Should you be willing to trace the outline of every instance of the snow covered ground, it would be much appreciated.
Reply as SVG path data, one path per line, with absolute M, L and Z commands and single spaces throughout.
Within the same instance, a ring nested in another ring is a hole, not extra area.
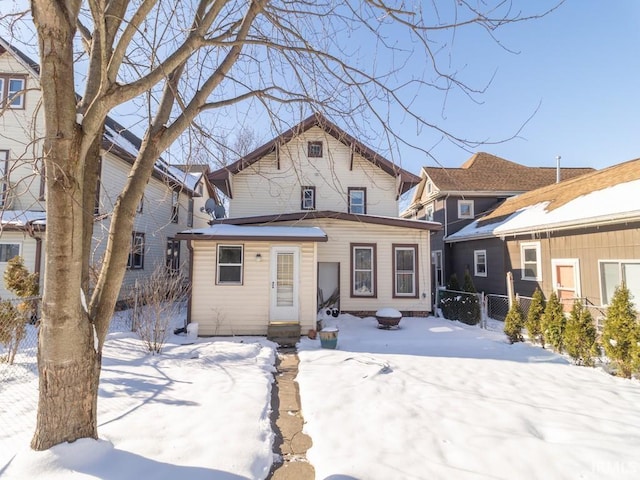
M 437 318 L 403 318 L 400 330 L 377 330 L 375 320 L 343 316 L 334 321 L 339 328 L 338 350 L 321 349 L 319 340 L 303 339 L 300 345 L 300 390 L 306 432 L 314 439 L 307 456 L 316 469 L 316 479 L 542 479 L 630 479 L 640 478 L 640 382 L 613 378 L 599 369 L 572 366 L 564 357 L 527 344 L 509 345 L 496 322 L 489 331 Z M 83 440 L 40 453 L 28 450 L 35 412 L 17 408 L 0 414 L 25 418 L 23 432 L 0 430 L 0 478 L 87 479 L 265 479 L 273 459 L 269 401 L 275 352 L 271 343 L 259 338 L 199 339 L 189 346 L 187 337 L 172 336 L 162 355 L 149 356 L 133 334 L 112 333 L 106 343 L 99 403 L 99 441 Z
M 501 331 L 502 324 L 490 323 L 490 331 L 432 317 L 425 319 L 404 318 L 398 330 L 378 330 L 375 318 L 359 319 L 342 316 L 339 322 L 338 350 L 318 350 L 316 342 L 304 339 L 300 348 L 300 373 L 298 377 L 306 432 L 313 438 L 313 446 L 306 455 L 316 470 L 317 478 L 398 479 L 607 479 L 640 478 L 640 382 L 615 378 L 598 369 L 573 366 L 563 357 L 527 344 L 508 345 Z

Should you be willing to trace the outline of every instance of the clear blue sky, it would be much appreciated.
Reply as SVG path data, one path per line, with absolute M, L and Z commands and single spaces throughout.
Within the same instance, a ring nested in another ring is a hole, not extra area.
M 529 166 L 554 166 L 559 154 L 565 167 L 589 166 L 599 168 L 640 157 L 640 0 L 567 0 L 556 11 L 541 19 L 501 27 L 494 34 L 505 47 L 519 53 L 511 53 L 501 48 L 476 27 L 457 31 L 451 52 L 451 61 L 467 84 L 481 89 L 493 77 L 486 93 L 476 97 L 478 104 L 455 92 L 450 93 L 443 109 L 442 98 L 434 98 L 426 88 L 422 91 L 413 106 L 430 120 L 461 137 L 472 140 L 499 141 L 513 136 L 522 127 L 519 137 L 502 143 L 480 145 L 470 151 L 463 150 L 431 131 L 423 130 L 416 136 L 415 123 L 403 122 L 400 112 L 390 118 L 396 127 L 412 142 L 429 151 L 433 158 L 413 149 L 401 147 L 399 164 L 417 174 L 423 165 L 433 166 L 458 167 L 476 151 L 486 151 Z M 517 3 L 541 10 L 557 0 L 523 0 Z M 261 140 L 269 140 L 275 133 L 260 130 L 260 123 L 251 118 L 251 127 L 255 128 Z M 128 115 L 119 119 L 126 125 L 132 124 Z M 421 66 L 410 64 L 409 68 L 419 72 Z M 226 126 L 231 130 L 238 127 L 235 123 Z M 301 119 L 290 119 L 294 124 Z M 380 56 L 376 62 L 385 62 Z M 247 116 L 237 115 L 246 121 Z M 382 149 L 378 144 L 371 147 Z
M 521 53 L 515 54 L 506 52 L 488 42 L 475 42 L 477 35 L 462 38 L 462 47 L 455 51 L 457 65 L 467 64 L 464 78 L 470 83 L 482 87 L 495 70 L 496 75 L 487 92 L 479 98 L 483 103 L 479 105 L 455 96 L 445 105 L 443 125 L 466 138 L 498 140 L 512 136 L 538 107 L 537 112 L 524 127 L 519 137 L 502 144 L 478 146 L 477 150 L 486 151 L 516 162 L 532 166 L 555 166 L 556 156 L 560 154 L 563 167 L 588 166 L 600 168 L 640 157 L 640 2 L 635 0 L 568 0 L 556 11 L 542 19 L 508 26 L 496 32 L 497 38 L 507 47 Z M 417 139 L 424 148 L 428 148 L 440 164 L 447 167 L 459 167 L 471 154 L 445 141 L 437 144 L 438 136 L 423 132 Z M 421 165 L 436 165 L 434 161 L 419 153 L 403 150 L 402 166 L 416 173 Z

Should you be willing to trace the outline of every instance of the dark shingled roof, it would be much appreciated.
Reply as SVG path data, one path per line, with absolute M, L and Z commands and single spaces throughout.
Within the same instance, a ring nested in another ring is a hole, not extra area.
M 640 158 L 632 160 L 584 175 L 580 177 L 570 179 L 521 194 L 508 199 L 492 212 L 480 219 L 479 224 L 492 223 L 509 215 L 523 208 L 538 204 L 542 202 L 549 202 L 546 210 L 551 211 L 581 196 L 619 184 L 640 179 Z
M 441 191 L 457 191 L 464 192 L 485 191 L 502 192 L 527 191 L 539 188 L 556 182 L 556 167 L 530 167 L 506 160 L 497 156 L 482 152 L 475 154 L 459 168 L 423 167 L 423 169 L 431 179 L 436 188 Z M 594 168 L 561 168 L 561 181 L 594 172 Z

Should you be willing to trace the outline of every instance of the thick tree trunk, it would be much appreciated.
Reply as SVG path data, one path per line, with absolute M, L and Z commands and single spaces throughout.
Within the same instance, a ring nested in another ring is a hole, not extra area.
M 72 87 L 74 83 L 73 42 L 75 22 L 80 6 L 80 1 L 53 2 L 49 0 L 32 0 L 32 9 L 38 30 L 41 64 L 41 85 L 43 96 L 46 135 L 44 147 L 47 197 L 46 261 L 44 275 L 43 306 L 38 348 L 39 398 L 36 429 L 32 442 L 32 448 L 42 450 L 66 441 L 70 442 L 83 437 L 97 438 L 97 395 L 101 358 L 94 339 L 95 331 L 82 300 L 84 217 L 84 160 L 81 150 L 85 133 L 76 121 L 76 97 Z

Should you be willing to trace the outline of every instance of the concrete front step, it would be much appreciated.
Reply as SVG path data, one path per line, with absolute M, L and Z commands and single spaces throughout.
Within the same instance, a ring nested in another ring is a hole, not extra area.
M 267 338 L 281 346 L 294 346 L 299 341 L 301 334 L 301 327 L 299 323 L 295 322 L 273 322 L 268 325 Z

